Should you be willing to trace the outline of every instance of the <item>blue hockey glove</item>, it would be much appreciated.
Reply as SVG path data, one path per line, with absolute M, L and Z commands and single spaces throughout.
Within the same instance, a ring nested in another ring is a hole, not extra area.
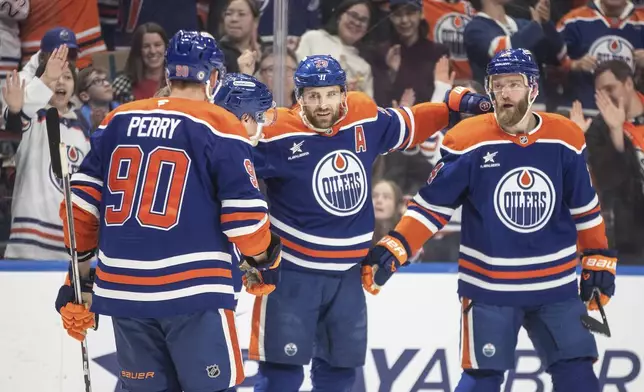
M 281 255 L 282 245 L 280 237 L 271 232 L 271 242 L 266 250 L 267 256 L 266 262 L 259 263 L 252 257 L 245 256 L 239 268 L 245 272 L 242 280 L 247 292 L 254 295 L 259 296 L 270 294 L 276 287 L 280 280 L 281 274 Z
M 600 300 L 602 307 L 606 305 L 614 294 L 615 290 L 615 280 L 617 260 L 616 251 L 605 249 L 586 249 L 582 255 L 582 270 L 580 284 L 580 296 L 583 302 L 587 303 L 588 310 L 598 310 L 596 302 L 592 300 L 594 288 L 598 288 L 601 293 Z
M 91 328 L 95 330 L 98 328 L 98 314 L 90 312 L 86 303 L 82 304 L 76 304 L 75 291 L 71 277 L 71 264 L 64 284 L 60 287 L 55 303 L 56 311 L 60 313 L 64 327 L 68 334 L 76 340 L 83 341 L 85 337 L 87 329 Z M 81 289 L 82 293 L 92 293 L 92 291 L 95 275 L 95 269 L 91 267 L 89 280 L 81 280 Z
M 475 115 L 484 114 L 493 111 L 493 107 L 489 98 L 485 95 L 474 93 L 470 90 L 464 87 L 456 87 L 446 92 L 444 103 L 449 107 L 449 127 L 453 126 L 461 120 L 460 113 Z
M 372 295 L 377 295 L 382 287 L 394 273 L 402 266 L 409 264 L 408 257 L 411 253 L 408 243 L 404 237 L 395 231 L 390 231 L 387 236 L 383 237 L 367 255 L 362 262 L 362 280 L 363 288 Z

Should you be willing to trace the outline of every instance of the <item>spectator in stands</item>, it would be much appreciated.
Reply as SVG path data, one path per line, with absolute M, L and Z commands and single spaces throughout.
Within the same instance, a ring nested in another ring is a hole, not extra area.
M 403 106 L 410 106 L 417 102 L 430 102 L 434 89 L 434 69 L 437 62 L 440 58 L 449 56 L 449 49 L 445 46 L 427 40 L 429 25 L 423 18 L 422 5 L 422 0 L 390 0 L 391 10 L 390 20 L 393 27 L 391 39 L 382 43 L 364 57 L 370 62 L 374 78 L 379 82 L 374 85 L 374 97 L 379 106 L 397 106 L 401 101 Z
M 557 26 L 567 46 L 569 55 L 572 60 L 567 62 L 566 67 L 570 72 L 566 80 L 566 93 L 561 105 L 561 109 L 569 109 L 573 100 L 580 100 L 587 114 L 597 114 L 594 96 L 595 84 L 594 72 L 599 63 L 608 60 L 622 60 L 627 62 L 633 70 L 644 68 L 644 36 L 641 29 L 644 22 L 644 10 L 634 8 L 633 4 L 627 0 L 599 0 L 573 10 L 563 17 Z
M 225 56 L 225 63 L 227 72 L 234 73 L 240 73 L 237 60 L 239 56 L 248 49 L 257 59 L 261 55 L 262 47 L 262 43 L 258 36 L 257 31 L 260 14 L 257 4 L 254 0 L 229 0 L 223 16 L 224 32 L 223 36 L 219 41 L 219 46 Z
M 118 102 L 114 101 L 113 90 L 106 70 L 98 67 L 89 66 L 79 72 L 76 93 L 83 105 L 75 111 L 80 121 L 84 123 L 84 127 L 89 130 L 88 137 L 92 132 L 96 130 L 106 115 L 118 106 Z
M 124 72 L 113 81 L 114 99 L 120 103 L 152 97 L 161 86 L 165 85 L 165 53 L 168 41 L 166 34 L 162 27 L 155 23 L 146 23 L 139 26 L 134 33 L 131 48 L 125 66 Z
M 370 65 L 359 53 L 358 45 L 371 26 L 371 5 L 369 0 L 344 0 L 337 8 L 334 15 L 324 29 L 307 31 L 301 38 L 296 54 L 299 62 L 306 56 L 323 53 L 331 55 L 340 62 L 347 75 L 347 86 L 350 91 L 361 91 L 373 98 L 373 78 Z
M 598 193 L 607 227 L 607 232 L 612 248 L 617 249 L 621 264 L 644 264 L 644 193 L 644 95 L 637 92 L 634 85 L 632 69 L 627 63 L 617 60 L 610 60 L 600 64 L 595 71 L 596 104 L 601 114 L 590 121 L 584 119 L 581 105 L 577 105 L 570 118 L 583 129 L 587 129 L 586 140 L 588 151 L 588 161 L 594 185 Z
M 271 46 L 268 46 L 262 53 L 259 63 L 259 69 L 254 75 L 253 73 L 256 68 L 255 54 L 249 50 L 245 51 L 238 59 L 238 66 L 241 73 L 255 76 L 273 92 L 274 86 L 275 55 Z M 283 101 L 287 107 L 291 107 L 295 102 L 295 89 L 293 77 L 298 64 L 294 52 L 287 50 L 287 54 L 285 58 L 285 79 L 281 82 L 285 85 Z
M 89 141 L 72 107 L 70 100 L 75 91 L 76 77 L 76 68 L 66 61 L 66 45 L 59 50 L 55 50 L 46 64 L 41 64 L 33 81 L 34 99 L 30 104 L 26 103 L 16 75 L 12 87 L 7 89 L 5 98 L 12 116 L 20 116 L 24 121 L 20 145 L 15 157 L 17 174 L 13 197 L 11 234 L 5 257 L 10 258 L 52 260 L 63 260 L 68 258 L 63 239 L 63 232 L 59 214 L 59 207 L 62 200 L 61 184 L 52 173 L 45 121 L 45 109 L 52 107 L 57 109 L 60 119 L 61 141 L 67 145 L 67 156 L 71 171 L 75 172 L 90 149 Z
M 375 221 L 375 226 L 373 238 L 373 246 L 381 238 L 385 236 L 389 231 L 393 229 L 402 217 L 402 210 L 404 206 L 403 193 L 395 182 L 387 180 L 378 180 L 374 185 L 372 189 L 372 202 L 374 207 Z
M 466 27 L 464 40 L 468 57 L 473 73 L 473 79 L 480 83 L 484 83 L 485 72 L 488 62 L 497 52 L 509 48 L 524 48 L 529 50 L 533 53 L 540 64 L 559 64 L 566 59 L 565 45 L 551 20 L 550 9 L 550 0 L 540 0 L 531 11 L 532 20 L 516 19 L 507 16 L 504 7 L 511 0 L 473 0 L 472 4 L 478 13 Z M 534 106 L 539 110 L 544 110 L 545 92 L 542 77 L 540 91 L 537 101 L 542 104 Z

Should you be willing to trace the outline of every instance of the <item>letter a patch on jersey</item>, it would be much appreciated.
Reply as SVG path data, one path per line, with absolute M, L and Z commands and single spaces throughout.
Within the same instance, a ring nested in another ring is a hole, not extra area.
M 248 159 L 244 159 L 244 165 L 247 172 L 249 176 L 251 183 L 255 188 L 259 189 L 258 182 L 255 172 L 253 163 Z
M 356 126 L 355 127 L 355 151 L 356 153 L 365 152 L 367 151 L 366 140 L 363 127 L 362 125 L 358 125 Z

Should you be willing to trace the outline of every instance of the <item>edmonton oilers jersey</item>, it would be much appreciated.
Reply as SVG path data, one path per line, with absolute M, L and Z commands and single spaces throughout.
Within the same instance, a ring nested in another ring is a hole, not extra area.
M 444 226 L 458 207 L 462 205 L 462 223 L 459 262 L 459 294 L 472 300 L 491 304 L 512 306 L 535 305 L 558 301 L 578 295 L 576 268 L 578 264 L 578 239 L 581 249 L 606 248 L 605 228 L 600 212 L 599 203 L 586 166 L 584 135 L 575 124 L 559 115 L 538 113 L 539 124 L 531 133 L 519 136 L 507 134 L 499 128 L 492 113 L 462 121 L 446 134 L 441 150 L 442 158 L 430 175 L 427 185 L 414 197 L 401 221 L 396 228 L 409 242 L 412 251 L 419 249 L 423 243 Z
M 258 178 L 264 179 L 267 186 L 271 229 L 282 238 L 284 267 L 298 269 L 302 268 L 324 271 L 345 271 L 362 260 L 370 248 L 375 223 L 371 195 L 371 168 L 378 155 L 394 150 L 402 150 L 420 143 L 449 124 L 447 105 L 426 103 L 409 108 L 391 109 L 378 108 L 374 102 L 363 93 L 352 92 L 347 95 L 348 114 L 328 135 L 313 132 L 302 122 L 299 105 L 289 109 L 279 109 L 277 123 L 263 130 L 265 137 L 253 151 Z
M 638 49 L 644 49 L 644 35 L 642 31 L 644 24 L 644 10 L 634 8 L 633 4 L 628 3 L 620 18 L 611 18 L 602 14 L 601 9 L 592 1 L 586 6 L 575 9 L 564 16 L 558 24 L 557 28 L 566 43 L 570 59 L 579 59 L 588 54 L 595 57 L 598 63 L 609 60 L 620 60 L 629 64 L 634 71 L 635 63 L 634 51 Z M 592 73 L 580 72 L 570 72 L 570 86 L 574 86 L 574 93 L 564 104 L 569 107 L 575 99 L 580 100 L 584 109 L 597 109 L 594 97 L 594 81 Z

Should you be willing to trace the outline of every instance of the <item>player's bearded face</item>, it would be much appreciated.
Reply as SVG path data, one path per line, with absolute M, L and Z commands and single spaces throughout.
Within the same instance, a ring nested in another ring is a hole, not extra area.
M 305 88 L 300 99 L 300 103 L 307 120 L 316 128 L 324 129 L 331 128 L 339 119 L 341 115 L 341 105 L 344 99 L 344 94 L 341 90 L 340 86 L 329 86 L 325 87 Z
M 516 125 L 524 118 L 529 106 L 529 88 L 526 86 L 523 78 L 519 76 L 510 76 L 508 77 L 502 76 L 497 79 L 493 79 L 491 88 L 494 93 L 496 114 L 499 124 L 503 127 L 510 127 Z

